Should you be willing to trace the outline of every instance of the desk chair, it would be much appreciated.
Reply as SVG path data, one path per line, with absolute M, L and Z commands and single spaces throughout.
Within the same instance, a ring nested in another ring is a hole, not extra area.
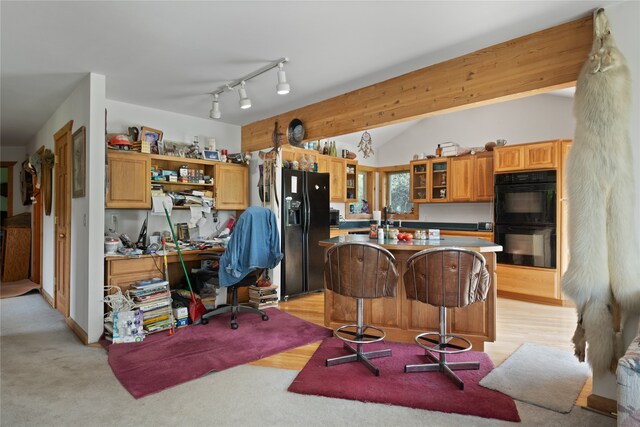
M 224 313 L 232 313 L 230 325 L 232 329 L 238 329 L 237 316 L 239 312 L 249 312 L 261 315 L 264 321 L 268 320 L 268 316 L 264 311 L 253 307 L 238 304 L 238 287 L 256 285 L 257 279 L 265 269 L 271 269 L 278 265 L 282 257 L 276 217 L 271 210 L 260 207 L 249 207 L 239 218 L 234 228 L 226 250 L 219 258 L 218 281 L 220 287 L 231 287 L 232 293 L 232 304 L 221 306 L 204 314 L 201 318 L 203 324 L 208 323 L 208 319 L 213 316 Z M 217 258 L 216 256 L 207 254 L 207 258 Z
M 391 356 L 391 349 L 379 350 L 367 352 L 362 351 L 364 345 L 380 341 L 386 337 L 382 329 L 369 325 L 364 324 L 363 309 L 363 300 L 384 297 L 395 297 L 398 275 L 395 265 L 395 258 L 390 252 L 379 246 L 370 243 L 354 242 L 346 242 L 331 247 L 327 252 L 327 257 L 324 268 L 326 288 L 342 296 L 355 298 L 357 303 L 357 317 L 356 324 L 342 325 L 334 331 L 335 335 L 344 342 L 343 347 L 353 354 L 327 359 L 325 363 L 327 367 L 354 361 L 361 361 L 374 375 L 379 376 L 379 369 L 371 363 L 369 359 Z M 349 343 L 357 344 L 355 349 Z
M 479 362 L 446 362 L 446 355 L 466 352 L 472 349 L 472 343 L 464 337 L 447 333 L 446 308 L 460 308 L 476 302 L 485 300 L 490 286 L 490 276 L 486 268 L 484 256 L 474 251 L 450 246 L 420 251 L 409 258 L 404 278 L 407 299 L 417 301 L 439 307 L 439 332 L 426 332 L 415 336 L 416 343 L 425 350 L 425 358 L 434 363 L 411 365 L 405 365 L 405 373 L 431 371 L 439 371 L 448 376 L 460 389 L 464 389 L 464 383 L 452 370 L 479 370 Z M 454 338 L 464 342 L 463 346 L 450 343 Z M 431 352 L 439 353 L 439 359 L 434 356 Z

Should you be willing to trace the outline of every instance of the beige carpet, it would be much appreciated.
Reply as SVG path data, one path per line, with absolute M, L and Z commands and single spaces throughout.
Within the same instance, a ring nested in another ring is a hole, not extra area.
M 0 300 L 0 425 L 13 427 L 52 426 L 150 426 L 157 427 L 196 426 L 321 427 L 344 426 L 384 427 L 393 426 L 449 426 L 481 427 L 512 426 L 615 427 L 614 419 L 575 407 L 569 414 L 562 414 L 522 402 L 516 402 L 522 420 L 520 424 L 456 414 L 419 410 L 396 406 L 296 394 L 286 391 L 299 371 L 245 365 L 208 375 L 136 401 L 120 384 L 108 366 L 106 352 L 100 348 L 83 346 L 66 325 L 62 315 L 46 303 L 40 295 L 32 294 L 8 300 Z M 377 377 L 372 376 L 372 387 Z
M 24 279 L 17 281 L 4 283 L 0 284 L 0 298 L 9 298 L 18 296 L 23 295 L 32 290 L 37 289 L 39 290 L 42 286 L 35 283 L 28 279 Z

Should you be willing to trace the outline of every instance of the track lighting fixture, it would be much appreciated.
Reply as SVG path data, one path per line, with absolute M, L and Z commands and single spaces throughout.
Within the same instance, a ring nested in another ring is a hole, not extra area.
M 239 104 L 241 109 L 247 109 L 251 107 L 251 101 L 247 96 L 246 90 L 245 87 L 245 82 L 243 81 L 242 80 L 241 85 L 239 91 L 239 97 L 240 95 Z
M 214 93 L 213 97 L 214 97 L 212 104 L 212 108 L 210 111 L 210 118 L 213 119 L 220 119 L 221 117 L 221 112 L 220 112 L 218 99 L 219 95 Z
M 286 75 L 284 69 L 284 62 L 283 64 L 282 62 L 278 64 L 279 69 L 277 75 L 278 73 L 278 83 L 276 87 L 277 89 L 277 94 L 282 95 L 288 94 L 290 91 L 290 87 L 286 80 Z
M 232 81 L 218 87 L 215 91 L 211 92 L 214 98 L 212 104 L 209 116 L 213 119 L 219 119 L 221 116 L 220 108 L 218 99 L 220 94 L 238 88 L 239 98 L 239 104 L 241 109 L 247 109 L 251 107 L 251 100 L 247 97 L 246 82 L 253 78 L 258 76 L 274 68 L 278 67 L 278 83 L 276 87 L 277 93 L 281 95 L 290 93 L 290 86 L 286 79 L 286 75 L 284 69 L 284 64 L 290 60 L 285 56 L 237 80 Z

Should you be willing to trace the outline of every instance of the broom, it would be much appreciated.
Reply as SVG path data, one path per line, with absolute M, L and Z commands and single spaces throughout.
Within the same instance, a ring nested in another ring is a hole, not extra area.
M 208 311 L 201 301 L 202 300 L 197 299 L 191 285 L 189 277 L 181 252 L 178 240 L 176 239 L 173 227 L 166 206 L 163 205 L 164 211 L 168 222 L 173 240 L 176 244 L 176 247 L 181 264 L 184 272 L 191 296 L 191 300 L 188 307 L 189 317 L 193 323 L 200 320 L 201 316 Z

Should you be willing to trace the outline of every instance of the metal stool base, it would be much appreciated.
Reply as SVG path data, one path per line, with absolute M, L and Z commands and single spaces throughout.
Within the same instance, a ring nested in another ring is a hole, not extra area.
M 354 348 L 345 342 L 342 347 L 351 352 L 349 355 L 326 359 L 325 364 L 327 367 L 356 361 L 359 361 L 365 365 L 374 375 L 379 376 L 379 368 L 372 364 L 369 359 L 391 356 L 393 351 L 390 349 L 378 350 L 367 352 L 362 352 L 362 344 L 358 344 L 357 349 Z

